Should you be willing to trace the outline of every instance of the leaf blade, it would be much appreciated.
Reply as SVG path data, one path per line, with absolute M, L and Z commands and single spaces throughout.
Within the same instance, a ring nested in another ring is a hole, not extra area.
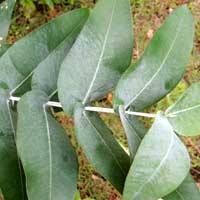
M 13 92 L 17 90 L 17 89 L 25 84 L 26 88 L 22 90 L 27 92 L 27 89 L 30 89 L 30 80 L 32 75 L 35 68 L 54 51 L 56 47 L 57 47 L 66 39 L 67 35 L 71 33 L 71 29 L 73 29 L 74 24 L 78 24 L 83 17 L 88 16 L 88 9 L 81 9 L 66 13 L 52 20 L 35 31 L 18 41 L 1 57 L 0 62 L 0 67 L 1 71 L 0 76 L 0 83 L 6 83 L 9 89 Z M 65 26 L 67 22 L 68 26 Z
M 164 196 L 165 196 L 177 188 L 188 174 L 190 164 L 189 157 L 187 151 L 185 147 L 180 141 L 173 131 L 173 130 L 167 119 L 162 117 L 163 116 L 158 115 L 155 122 L 150 130 L 143 140 L 139 148 L 126 180 L 124 192 L 124 200 L 133 199 L 141 200 L 147 198 L 150 200 L 155 200 Z M 150 156 L 151 158 L 148 163 L 148 168 L 146 168 L 146 164 L 145 162 Z M 167 170 L 167 174 L 165 173 Z
M 27 185 L 27 193 L 29 198 L 34 200 L 39 199 L 45 200 L 58 199 L 73 199 L 76 192 L 76 186 L 78 166 L 76 156 L 74 151 L 65 132 L 46 109 L 45 104 L 48 100 L 48 98 L 44 92 L 37 90 L 30 92 L 23 96 L 18 105 L 18 109 L 19 115 L 18 119 L 17 140 L 17 147 L 25 170 Z
M 75 116 L 75 125 L 76 135 L 79 142 L 84 150 L 87 157 L 96 169 L 112 184 L 122 193 L 124 181 L 130 165 L 129 157 L 122 148 L 116 141 L 111 132 L 98 115 L 97 113 L 85 112 L 81 105 L 78 105 L 75 111 L 74 118 Z M 102 163 L 104 164 L 102 168 Z
M 19 158 L 17 154 L 17 151 L 15 141 L 13 126 L 10 117 L 11 117 L 9 113 L 10 111 L 7 102 L 8 94 L 9 96 L 8 91 L 1 88 L 0 89 L 0 143 L 0 158 L 1 162 L 0 169 L 0 187 L 3 193 L 5 200 L 14 200 L 12 199 L 21 200 L 26 200 L 25 183 L 23 172 Z
M 12 14 L 15 4 L 15 0 L 5 0 L 4 2 L 0 4 L 0 48 L 1 50 L 1 45 L 5 42 L 8 32 L 11 21 L 11 18 Z
M 140 121 L 134 116 L 130 116 L 125 114 L 125 110 L 123 106 L 119 106 L 119 110 L 120 118 L 126 134 L 128 142 L 130 154 L 130 155 L 131 164 L 136 154 L 138 148 L 143 138 L 147 131 L 146 130 L 146 129 Z
M 195 181 L 194 181 L 192 176 L 190 175 L 188 175 L 181 185 L 177 188 L 177 190 L 162 199 L 167 200 L 198 200 L 200 199 L 200 192 L 196 185 Z
M 0 48 L 0 57 L 7 51 L 10 46 L 11 45 L 6 44 L 2 44 Z
M 116 0 L 107 1 L 105 0 L 100 0 L 97 4 L 92 14 L 89 18 L 85 25 L 74 46 L 64 61 L 59 75 L 58 86 L 60 99 L 66 112 L 71 115 L 73 114 L 73 109 L 77 101 L 82 101 L 85 105 L 92 101 L 100 98 L 112 90 L 121 75 L 130 63 L 133 43 L 132 34 L 132 24 L 129 0 L 122 1 Z M 123 27 L 119 27 L 118 23 L 123 24 Z M 70 65 L 73 65 L 73 70 L 71 69 Z M 80 73 L 81 68 L 85 69 Z M 79 74 L 79 79 L 77 79 L 77 74 Z M 66 84 L 66 79 L 68 80 L 68 84 Z
M 175 104 L 168 108 L 166 112 L 166 116 L 170 116 L 168 118 L 173 127 L 176 132 L 182 135 L 187 136 L 192 136 L 199 135 L 200 131 L 199 121 L 200 119 L 199 115 L 200 113 L 200 95 L 199 97 L 200 91 L 200 83 L 195 83 L 197 84 L 194 84 L 188 89 L 186 91 L 176 102 Z
M 156 33 L 148 46 L 140 60 L 135 64 L 130 67 L 124 74 L 118 84 L 114 101 L 115 107 L 117 107 L 120 105 L 124 105 L 126 110 L 129 106 L 133 106 L 135 110 L 141 110 L 155 103 L 172 90 L 181 79 L 186 67 L 192 47 L 193 40 L 194 34 L 194 28 L 192 16 L 190 12 L 186 6 L 182 6 L 177 9 L 169 16 L 161 27 Z
M 75 22 L 76 23 L 72 23 L 70 18 L 68 22 L 70 21 L 70 25 L 69 23 L 68 26 L 70 31 L 70 26 L 72 26 L 71 31 L 66 37 L 63 42 L 61 42 L 59 46 L 45 59 L 40 63 L 34 71 L 32 79 L 32 89 L 38 89 L 42 90 L 46 92 L 46 94 L 50 95 L 56 91 L 57 89 L 57 81 L 60 68 L 61 64 L 66 56 L 70 50 L 80 32 L 84 25 L 88 17 L 89 13 L 85 10 L 83 9 L 81 14 L 81 10 L 77 11 L 79 12 L 74 13 L 72 17 Z

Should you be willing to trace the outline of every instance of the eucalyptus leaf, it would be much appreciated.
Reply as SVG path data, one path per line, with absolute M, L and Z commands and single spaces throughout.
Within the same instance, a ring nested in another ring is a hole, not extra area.
M 200 135 L 200 124 L 199 126 L 200 118 L 200 83 L 196 83 L 191 86 L 177 101 L 174 105 L 173 105 L 166 111 L 166 115 L 169 116 L 169 120 L 173 127 L 176 132 L 182 135 L 187 136 L 191 136 Z
M 23 170 L 19 159 L 17 153 L 16 145 L 15 145 L 13 121 L 12 120 L 10 111 L 9 106 L 7 103 L 7 99 L 9 94 L 7 90 L 3 89 L 0 86 L 0 162 L 1 160 L 0 169 L 0 187 L 3 194 L 5 200 L 26 200 L 25 182 L 24 177 Z
M 60 68 L 61 64 L 68 53 L 86 21 L 90 13 L 86 10 L 78 10 L 71 14 L 71 15 L 66 22 L 68 29 L 72 32 L 69 32 L 63 42 L 59 45 L 55 49 L 49 56 L 38 65 L 33 74 L 32 81 L 32 89 L 41 89 L 41 90 L 46 92 L 46 94 L 50 95 L 56 91 L 57 89 L 57 81 Z
M 198 189 L 196 184 L 191 175 L 188 175 L 181 185 L 172 193 L 162 199 L 167 200 L 199 200 L 200 198 L 200 193 L 199 189 Z
M 129 145 L 130 154 L 131 162 L 132 163 L 138 148 L 144 136 L 147 131 L 142 123 L 134 116 L 128 115 L 124 113 L 124 109 L 123 106 L 119 106 L 119 111 L 121 120 L 126 133 Z M 174 191 L 162 199 L 167 200 L 194 200 L 200 199 L 200 194 L 195 182 L 191 176 L 192 175 L 188 175 L 181 185 Z
M 78 167 L 76 155 L 64 130 L 60 125 L 53 117 L 46 107 L 45 105 L 49 99 L 43 91 L 35 90 L 25 94 L 21 99 L 18 105 L 18 117 L 17 140 L 17 146 L 22 163 L 25 171 L 27 186 L 27 192 L 29 199 L 34 200 L 70 200 L 74 199 L 76 191 L 76 186 Z
M 105 177 L 119 192 L 122 192 L 124 184 L 124 182 L 130 166 L 130 161 L 128 156 L 122 148 L 117 142 L 112 134 L 111 130 L 104 123 L 97 113 L 85 111 L 81 104 L 78 104 L 75 110 L 75 115 L 74 113 L 75 121 L 75 125 L 76 135 L 79 143 L 82 147 L 88 159 L 101 175 Z
M 50 54 L 62 44 L 62 46 L 65 40 L 67 48 L 72 44 L 72 39 L 77 37 L 77 30 L 79 26 L 81 27 L 84 20 L 86 20 L 88 16 L 88 9 L 81 9 L 76 11 L 70 12 L 59 17 L 53 20 L 19 41 L 8 50 L 3 56 L 0 60 L 0 87 L 6 89 L 10 92 L 13 89 L 15 89 L 22 85 L 22 84 L 26 86 L 23 92 L 26 92 L 29 87 L 29 83 L 27 83 L 30 79 L 34 70 L 40 62 L 42 62 Z M 7 168 L 6 175 L 8 179 L 12 178 L 7 175 L 10 169 L 17 169 L 18 166 L 17 163 L 13 166 L 14 163 L 13 158 L 17 159 L 16 151 L 12 156 L 9 156 L 7 158 L 8 162 L 1 166 Z M 18 190 L 17 198 L 24 199 L 21 194 L 18 195 L 21 191 L 19 188 L 18 180 L 17 180 L 19 172 L 15 172 L 17 177 L 13 176 L 15 182 L 10 184 L 14 185 L 13 190 Z M 9 157 L 11 157 L 10 166 L 8 166 Z M 5 186 L 2 186 L 3 190 L 6 185 L 5 179 L 3 178 Z M 4 99 L 5 103 L 6 103 L 9 96 L 8 94 L 7 99 Z M 10 189 L 7 193 L 13 194 Z M 10 152 L 14 148 L 12 145 Z M 2 152 L 7 152 L 5 148 Z M 69 40 L 67 44 L 67 36 Z M 16 198 L 12 196 L 12 200 Z M 4 116 L 1 112 L 2 118 Z M 24 69 L 27 72 L 23 72 Z M 9 147 L 7 151 L 9 152 Z M 14 139 L 13 144 L 14 146 Z M 40 52 L 40 54 L 37 53 Z M 0 125 L 3 126 L 3 124 Z
M 34 69 L 44 60 L 56 49 L 60 46 L 67 37 L 70 37 L 70 42 L 72 38 L 72 31 L 82 22 L 88 17 L 88 9 L 81 9 L 72 11 L 62 15 L 54 19 L 28 35 L 15 43 L 0 59 L 0 83 L 7 84 L 8 88 L 12 91 L 12 93 L 25 84 L 26 88 L 23 88 L 23 92 L 30 89 L 30 80 L 32 76 Z
M 99 99 L 105 95 L 115 87 L 121 75 L 129 65 L 131 61 L 133 44 L 133 40 L 132 21 L 130 9 L 130 4 L 129 0 L 99 0 L 94 10 L 86 23 L 77 40 L 61 66 L 58 83 L 58 89 L 60 100 L 65 111 L 70 115 L 72 115 L 76 102 L 81 101 L 84 105 L 88 104 L 92 101 Z
M 11 22 L 11 18 L 13 10 L 15 4 L 15 0 L 7 0 L 0 4 L 0 57 L 5 53 L 10 46 L 11 45 L 6 44 L 6 41 L 5 43 L 7 36 L 9 27 Z
M 153 125 L 144 138 L 138 150 L 129 172 L 125 183 L 124 194 L 124 200 L 142 200 L 146 199 L 151 200 L 156 200 L 167 195 L 175 190 L 183 181 L 187 175 L 189 171 L 190 165 L 190 160 L 185 146 L 176 135 L 173 130 L 167 119 L 162 116 L 159 113 Z
M 143 55 L 137 63 L 132 65 L 123 75 L 120 80 L 117 87 L 114 100 L 114 106 L 117 107 L 120 105 L 124 105 L 126 110 L 131 106 L 137 111 L 142 110 L 147 107 L 150 106 L 158 101 L 167 94 L 175 87 L 182 77 L 185 71 L 188 60 L 192 49 L 194 34 L 194 28 L 193 19 L 191 13 L 185 5 L 178 8 L 168 17 L 164 23 L 156 33 L 148 46 L 145 51 Z
M 8 50 L 11 45 L 6 44 L 2 44 L 0 48 L 0 57 Z
M 128 142 L 130 154 L 131 164 L 134 158 L 138 148 L 143 138 L 147 131 L 143 124 L 134 116 L 131 116 L 126 114 L 123 106 L 119 106 L 119 112 L 121 120 L 123 127 L 124 127 Z
M 11 21 L 12 14 L 15 4 L 16 0 L 6 0 L 0 4 L 0 48 L 1 50 L 1 46 L 5 41 L 7 36 Z

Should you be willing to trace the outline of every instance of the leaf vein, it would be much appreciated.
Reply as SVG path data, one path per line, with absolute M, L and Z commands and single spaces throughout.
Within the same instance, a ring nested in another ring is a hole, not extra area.
M 151 181 L 156 175 L 159 170 L 160 170 L 164 163 L 167 159 L 173 146 L 174 140 L 174 135 L 175 134 L 171 133 L 171 138 L 169 146 L 165 156 L 163 158 L 158 166 L 155 170 L 154 172 L 144 184 L 139 188 L 138 192 L 135 192 L 137 193 L 133 196 L 132 200 L 135 200 L 144 188 L 150 181 L 151 183 Z
M 49 125 L 48 118 L 46 110 L 46 104 L 44 104 L 43 107 L 44 114 L 46 123 L 47 135 L 48 139 L 49 157 L 49 200 L 52 200 L 52 152 L 51 141 L 50 130 Z
M 164 66 L 175 44 L 179 34 L 180 33 L 183 19 L 181 19 L 179 25 L 177 29 L 177 32 L 173 41 L 164 59 L 163 60 L 163 61 L 158 69 L 152 77 L 144 86 L 140 91 L 140 92 L 133 97 L 127 104 L 125 107 L 126 110 L 135 100 L 136 102 L 136 100 L 145 90 L 152 82 L 157 76 Z
M 93 78 L 89 86 L 88 91 L 87 91 L 83 101 L 83 106 L 86 103 L 92 90 L 94 83 L 97 77 L 97 75 L 99 71 L 101 63 L 102 62 L 105 51 L 106 45 L 108 40 L 109 32 L 110 34 L 111 25 L 113 20 L 114 12 L 116 5 L 116 1 L 118 0 L 115 0 L 115 2 L 113 6 L 111 14 L 110 19 L 108 26 L 107 31 L 105 35 L 104 41 L 100 55 L 97 65 L 97 67 L 93 76 Z
M 200 105 L 195 105 L 197 106 L 194 106 L 184 109 L 170 113 L 169 112 L 169 116 L 172 115 L 170 116 L 176 117 L 176 115 L 189 111 L 193 110 L 200 107 Z
M 52 54 L 53 51 L 54 52 L 62 46 L 63 42 L 65 42 L 68 38 L 72 37 L 71 36 L 83 22 L 86 19 L 82 19 L 78 25 L 73 28 L 70 32 L 52 51 L 39 63 L 38 64 L 27 76 L 26 78 L 25 78 L 13 89 L 12 90 L 10 93 L 10 95 L 11 95 L 26 82 L 33 74 L 35 70 L 40 64 L 41 63 L 46 59 Z M 13 66 L 14 64 L 14 63 L 9 55 L 11 62 L 12 60 Z

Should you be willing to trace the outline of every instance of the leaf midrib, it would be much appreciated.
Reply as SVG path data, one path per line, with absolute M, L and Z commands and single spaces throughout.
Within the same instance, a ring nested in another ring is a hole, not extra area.
M 173 112 L 170 113 L 170 111 L 168 115 L 172 115 L 172 116 L 176 117 L 176 115 L 186 112 L 196 109 L 200 107 L 200 104 L 198 104 L 198 105 L 190 107 L 183 109 Z
M 103 45 L 101 51 L 98 61 L 97 66 L 95 71 L 91 82 L 84 98 L 82 103 L 84 104 L 82 105 L 86 104 L 93 87 L 93 86 L 98 74 L 105 51 L 105 50 L 107 43 L 111 27 L 111 26 L 113 19 L 115 9 L 117 0 L 115 0 L 114 4 L 113 5 L 112 11 L 110 16 L 110 20 L 108 24 L 107 30 L 105 36 Z
M 47 135 L 48 141 L 48 145 L 49 161 L 49 200 L 52 200 L 52 193 L 53 173 L 52 169 L 53 163 L 52 154 L 52 150 L 51 137 L 49 124 L 46 108 L 46 104 L 47 103 L 43 104 L 43 111 L 45 119 L 46 125 Z M 48 99 L 51 99 L 53 95 L 57 92 L 57 89 L 53 91 L 48 97 Z
M 60 48 L 60 46 L 62 46 L 64 42 L 66 42 L 67 39 L 71 37 L 71 36 L 74 32 L 75 31 L 78 29 L 85 19 L 85 17 L 83 17 L 83 18 L 78 25 L 74 27 L 64 39 L 49 53 L 36 67 L 37 68 L 33 68 L 35 69 L 31 71 L 26 77 L 27 78 L 25 78 L 13 89 L 12 90 L 10 93 L 11 96 L 18 88 L 19 88 L 32 76 L 34 72 L 41 63 L 50 56 L 53 52 L 58 51 L 56 50 Z M 13 66 L 15 66 L 13 61 L 12 60 L 12 59 L 9 55 L 9 57 L 13 64 Z M 17 71 L 21 74 L 18 70 Z M 16 67 L 15 69 L 17 69 Z
M 46 104 L 43 104 L 43 111 L 46 123 L 47 136 L 48 140 L 48 146 L 49 162 L 49 200 L 52 200 L 52 151 L 51 138 L 49 125 L 48 118 L 46 110 Z
M 165 156 L 163 158 L 158 166 L 155 170 L 154 172 L 148 179 L 139 189 L 133 197 L 132 200 L 135 200 L 147 184 L 150 183 L 151 180 L 155 177 L 157 173 L 163 165 L 167 159 L 173 146 L 175 136 L 172 132 L 171 134 L 171 138 L 170 143 Z
M 133 102 L 137 100 L 137 99 L 145 90 L 157 76 L 162 69 L 165 65 L 165 63 L 167 60 L 171 52 L 172 51 L 177 39 L 179 34 L 181 30 L 183 20 L 181 17 L 179 24 L 178 29 L 177 27 L 177 32 L 173 41 L 171 45 L 170 46 L 169 50 L 166 55 L 164 59 L 163 60 L 163 61 L 158 69 L 152 77 L 144 86 L 140 91 L 140 92 L 133 97 L 127 104 L 125 107 L 126 110 Z

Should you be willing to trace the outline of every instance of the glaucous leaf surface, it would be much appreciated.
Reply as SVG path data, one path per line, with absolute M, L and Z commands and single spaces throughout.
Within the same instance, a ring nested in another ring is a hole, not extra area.
M 163 198 L 165 200 L 199 200 L 200 198 L 200 193 L 199 189 L 198 189 L 196 184 L 191 175 L 188 175 L 184 181 L 182 183 L 174 192 Z
M 17 147 L 25 172 L 26 177 L 28 198 L 32 200 L 73 200 L 76 192 L 76 186 L 78 167 L 76 155 L 64 130 L 48 111 L 44 104 L 48 101 L 48 98 L 44 92 L 37 90 L 26 93 L 18 103 L 18 117 L 17 140 Z
M 49 56 L 38 65 L 34 72 L 32 79 L 32 89 L 40 89 L 45 92 L 49 95 L 53 93 L 53 92 L 57 90 L 57 81 L 60 68 L 61 64 L 71 48 L 74 43 L 74 42 L 81 30 L 83 26 L 88 18 L 89 14 L 88 10 L 84 9 L 82 9 L 73 12 L 66 22 L 66 25 L 71 32 L 69 32 L 63 42 L 59 45 L 55 49 Z
M 131 164 L 134 158 L 138 148 L 143 138 L 147 131 L 143 124 L 139 121 L 137 117 L 125 114 L 125 111 L 123 106 L 119 106 L 119 111 L 120 117 L 123 127 L 124 127 L 128 142 L 130 154 Z
M 134 116 L 129 115 L 125 115 L 123 106 L 119 106 L 119 111 L 120 117 L 128 139 L 130 155 L 131 163 L 133 162 L 135 155 L 140 144 L 147 131 L 143 124 Z M 167 200 L 191 200 L 193 196 L 191 195 L 194 195 L 194 200 L 200 199 L 200 194 L 196 185 L 193 179 L 190 175 L 188 175 L 181 185 L 174 191 L 167 196 L 162 199 Z
M 0 51 L 0 57 L 7 51 L 10 46 L 10 45 L 3 43 L 5 44 L 1 44 Z
M 71 36 L 72 32 L 77 26 L 84 19 L 88 16 L 88 9 L 80 9 L 82 10 L 77 10 L 67 13 L 56 18 L 25 37 L 18 41 L 1 57 L 0 62 L 0 84 L 2 83 L 6 84 L 9 89 L 12 90 L 17 88 L 24 84 L 30 88 L 30 85 L 25 82 L 30 79 L 33 73 L 34 69 L 54 51 L 66 38 Z
M 134 107 L 134 110 L 141 110 L 155 103 L 171 91 L 175 87 L 182 77 L 185 71 L 186 67 L 192 47 L 193 43 L 194 32 L 194 28 L 193 21 L 191 13 L 188 8 L 184 5 L 176 9 L 167 19 L 161 27 L 155 34 L 153 38 L 148 46 L 145 51 L 143 55 L 137 63 L 132 65 L 123 75 L 120 80 L 117 87 L 114 100 L 114 106 L 117 107 L 120 105 L 124 105 L 126 110 L 130 106 Z
M 200 83 L 196 83 L 191 86 L 177 101 L 174 105 L 173 105 L 166 111 L 166 115 L 169 116 L 169 120 L 173 127 L 176 132 L 182 135 L 188 136 L 192 136 L 199 135 L 200 133 Z
M 130 4 L 129 0 L 99 0 L 94 10 L 86 23 L 77 40 L 61 66 L 58 83 L 58 89 L 60 100 L 64 109 L 68 114 L 72 115 L 76 102 L 81 101 L 84 105 L 100 98 L 105 95 L 114 88 L 121 75 L 129 65 L 131 61 L 133 44 L 133 40 L 132 21 L 130 9 Z
M 39 62 L 46 58 L 54 49 L 65 41 L 69 48 L 72 42 L 72 38 L 77 36 L 76 27 L 77 29 L 80 23 L 80 27 L 82 21 L 87 19 L 88 13 L 88 9 L 83 9 L 74 11 L 57 18 L 49 23 L 18 42 L 3 56 L 0 62 L 0 71 L 1 69 L 0 78 L 0 85 L 2 88 L 11 90 L 19 84 L 24 83 L 23 81 L 26 79 L 26 75 L 23 76 L 21 72 L 19 73 L 17 69 L 16 64 L 20 65 L 18 66 L 24 65 L 24 69 L 28 68 L 30 63 L 32 66 L 31 70 L 35 68 Z M 16 151 L 12 156 L 7 156 L 7 163 L 1 166 L 7 168 L 7 175 L 10 169 L 11 172 L 18 169 L 18 162 L 14 167 L 14 158 L 17 159 Z M 8 182 L 12 179 L 6 182 L 13 185 L 13 191 L 16 190 L 19 194 L 21 191 L 19 188 L 18 180 L 17 179 L 19 174 L 16 170 L 16 177 L 14 176 L 14 180 L 10 183 Z M 11 150 L 16 149 L 13 145 L 12 147 L 11 144 L 14 145 L 14 136 L 6 136 L 6 138 L 10 138 L 10 146 Z M 8 193 L 13 196 L 17 195 L 22 200 L 22 195 L 14 193 L 9 190 Z M 14 60 L 19 56 L 22 60 L 14 64 Z M 9 152 L 9 149 L 5 149 L 1 152 Z M 40 49 L 35 48 L 39 44 Z M 29 60 L 23 61 L 29 56 Z M 6 105 L 7 99 L 3 99 Z M 69 39 L 69 43 L 67 43 L 67 36 Z M 8 110 L 6 110 L 8 117 L 9 115 Z M 11 166 L 8 166 L 8 162 L 10 162 Z M 1 113 L 2 117 L 6 114 Z M 63 26 L 68 27 L 63 29 Z M 4 185 L 2 189 L 4 192 Z M 56 39 L 52 38 L 53 35 Z M 16 55 L 12 55 L 15 53 L 16 51 Z M 7 197 L 7 194 L 3 196 Z M 20 56 L 19 52 L 22 53 Z M 5 139 L 4 143 L 7 141 Z M 33 60 L 31 56 L 34 58 Z M 9 157 L 11 158 L 9 161 Z M 2 141 L 3 143 L 3 136 Z M 37 53 L 40 52 L 40 54 Z M 3 126 L 3 124 L 0 125 Z
M 66 41 L 66 47 L 72 45 L 72 39 L 76 37 L 78 28 L 88 16 L 88 9 L 81 9 L 76 11 L 70 12 L 59 17 L 45 25 L 36 31 L 30 34 L 16 43 L 9 52 L 5 53 L 0 62 L 0 71 L 1 69 L 0 78 L 0 87 L 10 90 L 17 87 L 22 84 L 29 85 L 24 81 L 28 78 L 32 75 L 32 70 L 44 59 L 51 53 L 56 49 L 62 44 Z M 14 170 L 17 169 L 18 165 L 13 166 L 14 162 L 14 158 L 17 159 L 16 152 L 11 156 L 7 156 L 7 162 L 4 166 L 7 170 L 5 175 L 9 178 L 7 175 L 9 170 L 12 169 Z M 15 181 L 15 176 L 10 184 L 15 185 L 13 188 L 13 192 L 15 189 L 19 193 L 22 191 L 18 188 L 19 184 L 18 185 L 19 180 L 17 180 L 19 172 L 15 171 L 16 179 Z M 19 199 L 23 199 L 21 195 L 11 193 L 11 190 L 8 190 L 9 195 L 12 195 L 12 200 L 14 199 L 13 196 L 19 197 Z M 9 152 L 9 145 L 8 150 L 4 149 L 4 152 Z M 30 71 L 26 69 L 31 66 Z M 12 146 L 10 151 L 14 149 L 14 146 Z M 10 162 L 11 166 L 8 166 L 8 162 Z M 27 71 L 26 73 L 23 72 L 23 69 Z M 5 103 L 7 102 L 7 99 L 4 99 Z M 69 40 L 67 44 L 67 36 Z M 5 116 L 1 112 L 2 117 Z M 12 137 L 10 137 L 10 145 L 11 141 Z M 11 143 L 14 144 L 14 139 Z M 8 183 L 12 179 L 9 179 Z M 10 161 L 8 158 L 11 157 Z M 26 92 L 27 89 L 23 91 Z M 21 67 L 25 67 L 22 69 Z M 3 147 L 5 148 L 5 144 Z M 37 53 L 40 52 L 40 54 Z M 9 113 L 6 114 L 9 115 Z M 3 124 L 0 125 L 3 126 Z
M 23 170 L 19 159 L 17 153 L 14 136 L 14 130 L 9 109 L 7 102 L 8 95 L 9 95 L 8 91 L 4 89 L 0 86 L 0 162 L 1 160 L 0 169 L 0 187 L 3 194 L 5 200 L 26 200 L 25 184 Z
M 131 167 L 129 172 L 125 183 L 124 194 L 124 200 L 142 200 L 146 199 L 151 200 L 156 200 L 167 195 L 172 192 L 180 185 L 187 175 L 189 171 L 190 163 L 189 156 L 186 149 L 184 145 L 176 135 L 167 119 L 162 116 L 159 113 L 153 125 L 144 138 L 138 150 Z
M 117 142 L 112 134 L 111 130 L 104 123 L 97 113 L 85 111 L 81 104 L 77 104 L 74 115 L 75 119 L 75 125 L 76 135 L 79 143 L 82 147 L 87 157 L 91 163 L 97 170 L 100 174 L 106 178 L 118 191 L 122 192 L 124 184 L 124 182 L 130 166 L 130 162 L 129 157 L 122 148 Z
M 0 48 L 1 50 L 1 45 L 5 42 L 8 32 L 11 21 L 11 18 L 13 10 L 16 0 L 6 0 L 0 4 Z

